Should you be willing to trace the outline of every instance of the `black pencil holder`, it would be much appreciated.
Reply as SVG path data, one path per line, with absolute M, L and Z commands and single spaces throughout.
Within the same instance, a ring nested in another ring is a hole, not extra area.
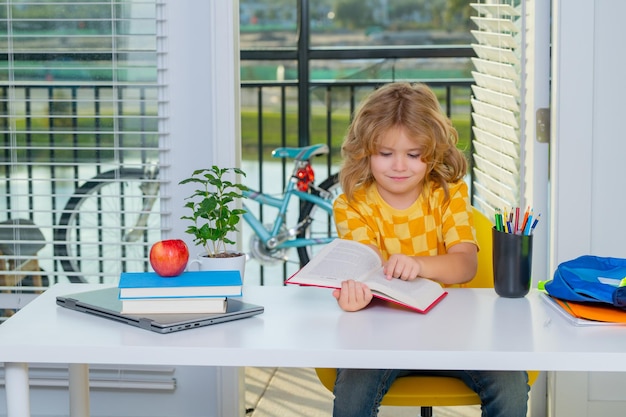
M 531 283 L 532 257 L 532 248 L 533 236 L 519 234 L 500 232 L 495 227 L 492 229 L 493 243 L 493 263 L 494 287 L 497 294 L 502 297 L 513 298 L 524 297 L 529 291 Z

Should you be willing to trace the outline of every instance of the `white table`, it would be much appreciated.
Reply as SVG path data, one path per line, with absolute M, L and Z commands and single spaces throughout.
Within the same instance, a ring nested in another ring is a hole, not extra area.
M 501 299 L 490 289 L 450 289 L 448 296 L 428 314 L 423 315 L 378 302 L 365 310 L 355 313 L 342 312 L 327 289 L 294 287 L 245 287 L 244 300 L 265 306 L 264 314 L 243 320 L 163 335 L 55 306 L 55 296 L 100 288 L 87 284 L 60 284 L 51 288 L 0 326 L 0 362 L 5 362 L 8 417 L 25 417 L 29 415 L 28 363 L 70 363 L 70 415 L 87 415 L 89 408 L 87 382 L 88 364 L 182 365 L 232 367 L 250 366 L 451 369 L 587 371 L 626 371 L 626 327 L 610 326 L 578 327 L 571 325 L 543 301 L 535 290 L 522 299 Z

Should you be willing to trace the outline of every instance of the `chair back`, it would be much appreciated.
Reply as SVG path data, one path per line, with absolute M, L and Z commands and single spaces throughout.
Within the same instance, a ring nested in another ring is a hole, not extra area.
M 493 288 L 493 270 L 492 253 L 493 249 L 492 234 L 493 225 L 487 216 L 474 207 L 473 210 L 474 224 L 479 248 L 478 257 L 478 264 L 476 276 L 470 282 L 460 285 L 461 287 L 474 288 Z

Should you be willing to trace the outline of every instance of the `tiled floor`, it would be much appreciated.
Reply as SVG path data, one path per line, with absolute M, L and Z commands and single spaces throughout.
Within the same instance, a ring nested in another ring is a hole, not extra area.
M 246 368 L 246 393 L 245 397 L 247 413 L 247 417 L 330 417 L 332 413 L 332 395 L 318 380 L 313 369 L 309 368 Z M 434 409 L 434 417 L 480 417 L 480 406 L 471 406 L 469 407 L 438 407 Z M 381 407 L 379 417 L 419 417 L 419 408 L 407 407 Z

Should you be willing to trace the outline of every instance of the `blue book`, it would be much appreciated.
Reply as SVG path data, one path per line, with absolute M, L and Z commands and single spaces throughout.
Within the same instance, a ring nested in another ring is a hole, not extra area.
M 175 277 L 163 277 L 153 272 L 131 272 L 121 273 L 118 285 L 121 299 L 129 298 L 190 297 L 225 297 L 242 295 L 242 283 L 239 271 L 189 271 Z

